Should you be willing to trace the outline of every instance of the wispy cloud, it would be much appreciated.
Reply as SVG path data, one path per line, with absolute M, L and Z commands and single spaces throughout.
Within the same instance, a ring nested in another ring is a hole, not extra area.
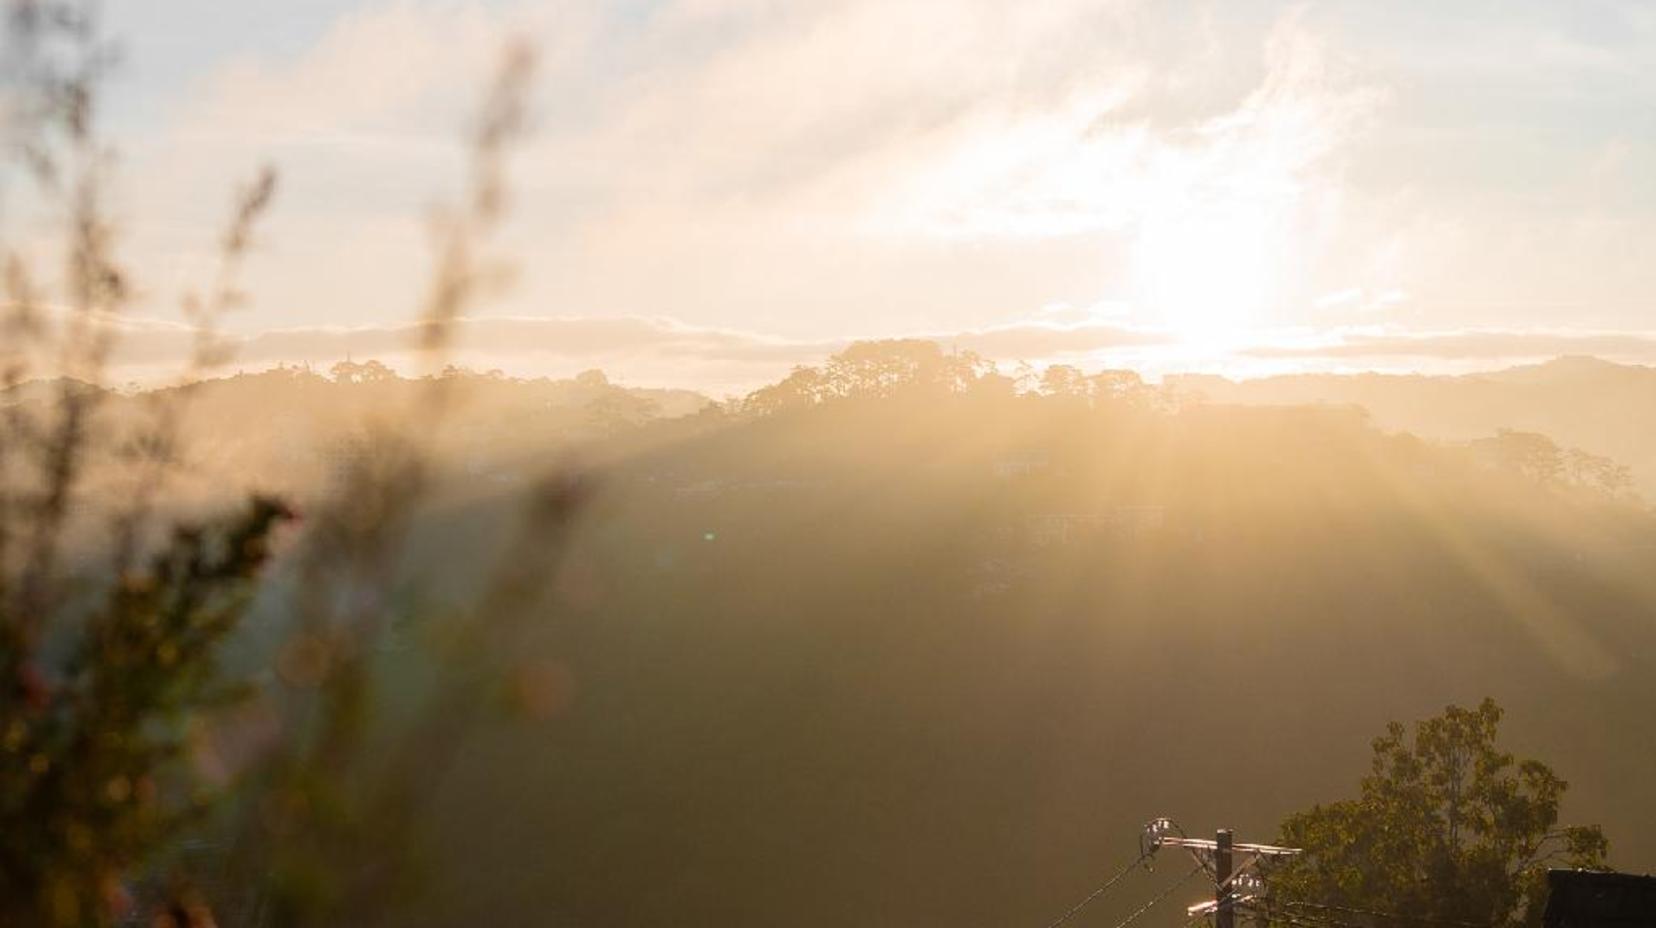
M 1656 332 L 1587 332 L 1563 330 L 1467 330 L 1457 331 L 1365 333 L 1361 332 L 1323 336 L 1297 344 L 1258 345 L 1244 349 L 1242 354 L 1260 358 L 1370 362 L 1424 359 L 1428 360 L 1479 363 L 1508 363 L 1572 355 L 1588 355 L 1610 360 L 1644 363 L 1656 362 Z
M 1565 356 L 1590 356 L 1623 363 L 1656 364 L 1656 332 L 1509 330 L 1413 331 L 1371 328 L 1318 333 L 1279 331 L 1219 352 L 1195 349 L 1169 332 L 1132 325 L 1104 314 L 1051 311 L 997 325 L 948 329 L 912 329 L 895 335 L 932 340 L 947 348 L 973 352 L 1002 365 L 1068 363 L 1090 370 L 1130 367 L 1152 376 L 1200 371 L 1244 378 L 1296 372 L 1405 371 L 1452 373 L 1495 369 Z M 651 386 L 680 387 L 720 394 L 741 393 L 782 377 L 794 366 L 818 364 L 858 338 L 889 337 L 891 332 L 863 333 L 828 339 L 794 338 L 740 328 L 701 326 L 666 317 L 487 317 L 463 320 L 456 328 L 451 360 L 478 369 L 499 369 L 521 376 L 567 376 L 596 366 L 625 382 Z M 230 337 L 236 368 L 260 369 L 278 364 L 307 364 L 320 371 L 345 358 L 381 360 L 410 373 L 424 368 L 415 350 L 419 333 L 413 325 L 292 327 Z M 116 322 L 121 334 L 113 359 L 118 377 L 149 381 L 174 375 L 188 359 L 195 336 L 187 326 L 152 319 L 126 318 Z
M 565 376 L 597 366 L 626 382 L 724 392 L 746 391 L 783 375 L 794 366 L 819 363 L 854 339 L 794 339 L 737 329 L 696 326 L 665 317 L 565 318 L 486 317 L 461 320 L 455 328 L 452 358 L 458 363 L 481 369 L 499 368 L 523 376 Z M 419 331 L 411 324 L 298 327 L 228 337 L 235 368 L 261 369 L 279 364 L 307 364 L 322 371 L 343 358 L 377 359 L 409 371 L 419 370 Z M 913 331 L 907 337 L 923 338 L 1000 361 L 1093 360 L 1102 352 L 1159 345 L 1167 336 L 1114 323 L 1033 320 L 973 329 Z M 165 321 L 131 317 L 113 321 L 120 334 L 112 359 L 117 378 L 144 381 L 168 377 L 184 367 L 196 338 L 189 327 Z
M 423 253 L 418 216 L 456 167 L 450 140 L 501 36 L 516 29 L 546 43 L 539 137 L 514 163 L 521 193 L 505 247 L 523 257 L 518 287 L 499 311 L 517 315 L 642 316 L 665 314 L 703 324 L 786 331 L 800 337 L 982 326 L 1057 300 L 1086 305 L 1113 298 L 1137 312 L 1158 301 L 1179 303 L 1179 280 L 1254 283 L 1254 255 L 1281 235 L 1299 241 L 1336 206 L 1324 167 L 1373 109 L 1375 98 L 1294 15 L 1191 43 L 1190 24 L 1127 0 L 1067 0 L 1015 5 L 983 0 L 775 4 L 751 0 L 673 0 L 624 17 L 597 0 L 527 0 L 502 6 L 364 4 L 302 56 L 234 60 L 200 82 L 199 93 L 140 146 L 138 216 L 168 215 L 169 223 L 134 227 L 150 267 L 189 269 L 210 239 L 211 207 L 244 167 L 272 158 L 285 170 L 284 199 L 265 237 L 268 252 L 253 270 L 257 325 L 386 322 L 414 302 L 419 281 L 400 271 Z M 1184 241 L 1201 232 L 1208 244 L 1192 254 Z M 1241 65 L 1246 81 L 1214 80 Z M 1184 274 L 1184 261 L 1208 264 L 1201 274 Z
M 1478 358 L 1545 349 L 1542 328 L 1591 327 L 1567 351 L 1640 347 L 1594 341 L 1593 330 L 1639 329 L 1656 282 L 1655 140 L 1639 117 L 1656 99 L 1645 62 L 1656 47 L 1656 20 L 1638 4 L 1614 3 L 1562 15 L 1555 4 L 1515 0 L 1498 24 L 1447 4 L 1208 4 L 1197 12 L 1131 0 L 844 0 L 782 4 L 763 0 L 413 2 L 361 0 L 311 44 L 218 59 L 127 146 L 128 196 L 120 207 L 149 314 L 165 315 L 165 300 L 209 271 L 216 223 L 231 189 L 263 160 L 283 169 L 283 192 L 249 270 L 246 332 L 392 331 L 418 303 L 427 244 L 420 219 L 459 174 L 458 129 L 504 35 L 525 33 L 543 46 L 537 139 L 513 159 L 517 198 L 500 250 L 518 258 L 517 286 L 491 313 L 545 323 L 571 344 L 644 333 L 662 362 L 728 336 L 757 354 L 916 333 L 1055 357 L 1083 344 L 1154 360 L 1139 339 L 1147 326 L 1198 336 L 1232 323 L 1223 342 L 1254 345 L 1253 361 L 1313 363 L 1438 356 L 1458 344 Z M 1446 332 L 1494 331 L 1517 337 L 1389 345 L 1342 327 L 1378 324 Z M 1328 351 L 1264 334 L 1279 326 L 1322 329 Z M 1038 315 L 1051 305 L 1116 307 L 1117 316 Z M 249 336 L 248 356 L 277 353 L 271 336 Z M 180 16 L 185 0 L 153 0 Z

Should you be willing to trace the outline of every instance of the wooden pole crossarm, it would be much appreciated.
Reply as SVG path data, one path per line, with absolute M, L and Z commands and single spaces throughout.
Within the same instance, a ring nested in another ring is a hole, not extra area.
M 1214 928 L 1235 928 L 1235 916 L 1238 905 L 1257 901 L 1264 890 L 1260 877 L 1255 874 L 1264 860 L 1287 858 L 1303 853 L 1303 849 L 1273 845 L 1233 842 L 1231 830 L 1221 829 L 1213 840 L 1187 837 L 1169 818 L 1153 820 L 1146 828 L 1141 845 L 1147 855 L 1162 847 L 1179 847 L 1187 851 L 1200 867 L 1213 876 L 1214 899 L 1188 907 L 1187 914 L 1192 917 L 1212 917 Z
M 1232 846 L 1233 852 L 1254 854 L 1264 856 L 1291 856 L 1301 854 L 1303 849 L 1258 844 L 1238 843 Z M 1177 836 L 1164 836 L 1157 839 L 1157 843 L 1162 846 L 1177 846 L 1196 850 L 1213 851 L 1217 849 L 1217 842 L 1212 839 L 1202 839 Z

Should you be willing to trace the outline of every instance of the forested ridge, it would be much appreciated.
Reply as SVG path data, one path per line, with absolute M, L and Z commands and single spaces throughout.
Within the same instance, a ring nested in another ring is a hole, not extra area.
M 542 737 L 484 736 L 451 793 L 444 844 L 470 865 L 442 871 L 453 905 L 431 917 L 543 907 L 578 920 L 813 923 L 1032 922 L 1126 852 L 1145 818 L 1161 813 L 1267 836 L 1289 811 L 1346 794 L 1363 768 L 1364 732 L 1492 695 L 1508 708 L 1511 736 L 1574 784 L 1565 812 L 1606 826 L 1613 861 L 1636 867 L 1656 852 L 1633 824 L 1656 815 L 1643 775 L 1656 751 L 1645 715 L 1656 694 L 1656 584 L 1647 567 L 1656 548 L 1656 523 L 1637 499 L 1479 444 L 1442 444 L 1378 430 L 1354 409 L 1186 406 L 1120 372 L 1090 380 L 1061 372 L 1024 394 L 984 373 L 960 378 L 961 360 L 913 345 L 865 351 L 920 352 L 881 372 L 862 365 L 850 383 L 827 370 L 795 376 L 821 391 L 780 405 L 760 400 L 627 430 L 588 449 L 600 487 L 555 586 L 560 618 L 539 631 L 569 690 Z M 511 499 L 471 493 L 441 515 L 416 570 L 490 557 L 487 541 Z M 558 861 L 552 878 L 514 871 L 525 855 Z
M 513 526 L 539 469 L 577 467 L 593 487 L 522 645 L 528 675 L 500 681 L 536 721 L 478 723 L 429 811 L 421 918 L 430 924 L 547 911 L 580 923 L 837 923 L 1034 922 L 1128 852 L 1144 819 L 1163 814 L 1266 838 L 1289 812 L 1348 794 L 1363 766 L 1364 732 L 1492 695 L 1507 709 L 1514 744 L 1551 759 L 1572 789 L 1565 813 L 1606 827 L 1613 862 L 1636 868 L 1656 851 L 1636 824 L 1656 816 L 1644 778 L 1656 750 L 1645 716 L 1656 695 L 1656 520 L 1614 462 L 1510 429 L 1462 442 L 1384 431 L 1358 406 L 1226 406 L 1116 372 L 1056 367 L 1018 377 L 926 342 L 867 343 L 733 402 L 628 392 L 596 374 L 558 384 L 449 370 L 460 413 L 435 440 L 434 496 L 416 511 L 408 553 L 393 566 L 415 596 L 377 658 L 389 682 L 375 724 L 394 730 L 437 675 L 442 652 L 411 648 L 480 597 L 488 564 L 513 561 Z M 264 474 L 304 510 L 347 471 L 380 455 L 375 429 L 419 383 L 366 364 L 322 376 L 289 370 L 204 384 L 180 459 L 201 508 L 231 503 L 229 474 Z M 230 655 L 233 667 L 290 669 L 282 644 L 298 575 L 280 564 Z M 210 425 L 243 417 L 256 396 L 260 425 L 226 437 Z M 282 429 L 308 409 L 329 410 L 302 438 Z M 142 403 L 142 393 L 103 406 L 113 426 Z

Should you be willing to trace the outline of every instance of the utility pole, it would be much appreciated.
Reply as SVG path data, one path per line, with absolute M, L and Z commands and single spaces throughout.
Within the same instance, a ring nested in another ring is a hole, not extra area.
M 1235 842 L 1232 829 L 1219 829 L 1213 840 L 1189 838 L 1170 819 L 1162 818 L 1150 822 L 1142 839 L 1148 847 L 1176 846 L 1184 848 L 1214 879 L 1214 900 L 1187 907 L 1189 916 L 1214 915 L 1214 928 L 1235 928 L 1235 909 L 1237 904 L 1256 901 L 1264 891 L 1264 885 L 1255 871 L 1262 860 L 1287 858 L 1301 853 L 1303 849 Z
M 1215 928 L 1234 928 L 1234 902 L 1235 894 L 1231 885 L 1233 873 L 1233 832 L 1229 829 L 1219 829 L 1216 833 L 1214 857 L 1215 902 Z

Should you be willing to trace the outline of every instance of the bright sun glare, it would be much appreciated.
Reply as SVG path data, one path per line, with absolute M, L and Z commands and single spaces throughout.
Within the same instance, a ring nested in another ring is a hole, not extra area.
M 1233 341 L 1260 325 L 1273 295 L 1274 265 L 1283 260 L 1281 239 L 1267 214 L 1236 207 L 1211 210 L 1180 211 L 1147 217 L 1134 244 L 1133 259 L 1136 299 L 1150 320 L 1189 344 L 1219 344 Z

